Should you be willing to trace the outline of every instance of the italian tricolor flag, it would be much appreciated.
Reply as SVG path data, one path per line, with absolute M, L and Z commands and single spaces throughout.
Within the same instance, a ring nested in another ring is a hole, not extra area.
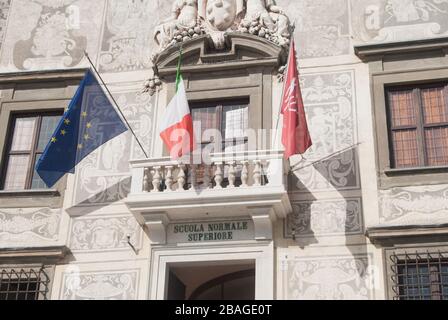
M 180 69 L 182 57 L 180 55 L 177 69 L 176 82 L 176 93 L 168 105 L 166 109 L 165 113 L 160 122 L 159 127 L 160 136 L 169 150 L 172 159 L 178 159 L 191 152 L 195 149 L 195 142 L 193 130 L 193 123 L 187 98 L 184 84 Z

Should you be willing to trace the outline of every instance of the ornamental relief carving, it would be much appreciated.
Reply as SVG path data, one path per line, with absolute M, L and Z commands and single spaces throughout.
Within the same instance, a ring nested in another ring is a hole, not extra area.
M 367 300 L 371 298 L 371 276 L 369 268 L 369 260 L 367 256 L 361 256 L 357 257 L 308 258 L 307 259 L 291 258 L 287 260 L 287 264 L 284 269 L 287 277 L 286 299 L 293 300 Z
M 387 42 L 412 40 L 445 36 L 448 34 L 448 0 L 363 0 L 354 2 L 353 15 L 353 29 L 355 38 L 361 42 Z
M 292 237 L 294 233 L 297 237 L 320 236 L 328 236 L 347 235 L 362 234 L 364 229 L 363 223 L 361 199 L 345 199 L 341 200 L 336 200 L 308 202 L 292 203 L 293 213 L 289 215 L 286 221 L 286 237 Z
M 15 247 L 19 244 L 25 244 L 36 245 L 36 243 L 41 244 L 46 244 L 57 241 L 59 238 L 59 232 L 61 216 L 61 210 L 54 210 L 47 208 L 40 209 L 2 209 L 0 212 L 0 246 L 5 247 L 12 243 Z
M 216 48 L 223 49 L 225 42 L 225 32 L 240 32 L 255 35 L 266 39 L 280 46 L 285 46 L 289 44 L 289 40 L 291 33 L 290 23 L 289 19 L 281 7 L 277 6 L 275 0 L 175 0 L 172 5 L 172 13 L 170 17 L 164 21 L 157 27 L 154 35 L 156 43 L 160 46 L 157 53 L 170 46 L 196 38 L 201 35 L 206 34 L 210 35 Z
M 448 222 L 448 186 L 444 185 L 438 186 L 415 187 L 403 188 L 397 188 L 381 192 L 380 197 L 381 212 L 380 217 L 380 222 L 384 224 L 396 224 L 400 225 L 415 224 L 435 224 Z
M 64 275 L 62 296 L 61 297 L 62 300 L 135 300 L 137 297 L 139 271 L 131 271 L 123 271 L 99 273 L 84 273 L 72 272 Z
M 143 158 L 142 152 L 129 132 L 115 138 L 103 146 L 97 151 L 92 153 L 87 157 L 77 166 L 76 173 L 75 197 L 73 205 L 84 204 L 100 204 L 116 202 L 126 197 L 130 191 L 131 179 L 129 160 L 132 158 Z M 117 100 L 134 131 L 142 142 L 147 151 L 150 151 L 153 126 L 152 128 L 155 96 L 144 95 L 137 92 L 124 92 L 120 93 L 113 93 Z
M 129 250 L 128 238 L 135 248 L 140 248 L 141 233 L 141 229 L 133 216 L 127 216 L 89 218 L 85 217 L 74 219 L 71 228 L 70 250 L 75 251 L 88 251 L 123 250 Z

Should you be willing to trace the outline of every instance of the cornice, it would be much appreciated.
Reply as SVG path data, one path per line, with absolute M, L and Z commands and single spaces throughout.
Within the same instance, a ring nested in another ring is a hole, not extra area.
M 448 37 L 439 37 L 441 38 L 436 38 L 420 40 L 406 41 L 395 42 L 377 43 L 373 43 L 354 46 L 355 53 L 361 60 L 369 60 L 376 59 L 381 56 L 404 53 L 409 53 L 433 51 L 439 50 L 446 55 L 448 52 Z

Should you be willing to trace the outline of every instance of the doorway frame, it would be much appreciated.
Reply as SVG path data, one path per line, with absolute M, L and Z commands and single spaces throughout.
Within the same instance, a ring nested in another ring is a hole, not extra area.
M 215 245 L 188 247 L 152 247 L 149 295 L 150 300 L 167 300 L 168 289 L 169 268 L 177 264 L 189 263 L 222 262 L 231 263 L 229 262 L 255 261 L 255 300 L 274 300 L 274 248 L 273 241 L 263 242 L 260 241 L 255 244 L 239 244 Z

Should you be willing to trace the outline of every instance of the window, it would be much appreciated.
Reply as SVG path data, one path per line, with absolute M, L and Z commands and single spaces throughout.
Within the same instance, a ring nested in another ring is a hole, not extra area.
M 1 269 L 0 278 L 0 300 L 44 300 L 48 299 L 50 279 L 43 267 L 36 269 Z
M 392 269 L 393 273 L 391 277 L 393 284 L 393 292 L 395 300 L 443 300 L 448 299 L 448 255 L 440 253 L 421 253 L 409 254 L 407 253 L 391 255 Z
M 230 151 L 243 151 L 247 150 L 247 140 L 248 142 L 247 130 L 249 126 L 249 110 L 248 101 L 230 101 L 222 103 L 215 103 L 211 102 L 192 105 L 192 115 L 195 126 L 195 135 L 198 145 L 200 144 L 203 147 L 214 142 L 203 135 L 208 129 L 215 129 L 221 133 L 222 140 L 222 150 L 227 152 Z M 196 126 L 198 122 L 202 125 L 200 127 Z
M 10 129 L 8 135 L 8 144 L 3 171 L 3 180 L 2 190 L 16 190 L 45 189 L 47 188 L 36 172 L 35 167 L 58 123 L 62 114 L 61 112 L 45 112 L 47 113 L 23 114 L 13 114 L 10 121 Z
M 391 165 L 396 169 L 419 167 L 432 167 L 448 165 L 448 86 L 445 84 L 434 84 L 410 87 L 397 87 L 388 89 L 387 94 L 389 117 L 389 134 L 390 144 L 392 148 L 391 155 Z

